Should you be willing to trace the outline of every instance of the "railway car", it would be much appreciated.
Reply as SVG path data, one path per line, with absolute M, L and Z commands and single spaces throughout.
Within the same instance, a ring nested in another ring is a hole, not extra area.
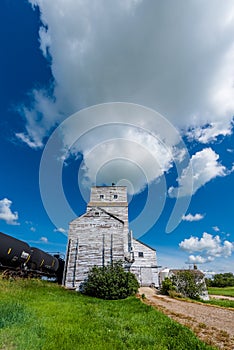
M 22 241 L 0 232 L 0 269 L 4 271 L 3 274 L 6 277 L 14 276 L 23 277 L 38 277 L 45 276 L 55 278 L 58 283 L 61 285 L 64 266 L 64 261 L 59 254 L 55 256 L 47 253 L 40 249 L 35 247 L 31 247 L 26 243 Z
M 58 270 L 59 266 L 59 262 L 57 258 L 35 247 L 31 247 L 31 258 L 29 262 L 30 267 L 34 270 L 42 271 L 46 272 L 50 271 L 51 272 L 55 272 Z
M 30 246 L 26 243 L 22 241 L 12 237 L 0 232 L 0 264 L 4 266 L 14 267 L 18 267 L 25 263 L 26 263 L 30 260 L 31 254 L 31 250 Z

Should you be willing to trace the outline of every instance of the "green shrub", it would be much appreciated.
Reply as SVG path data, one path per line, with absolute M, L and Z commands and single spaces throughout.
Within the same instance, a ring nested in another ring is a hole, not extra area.
M 183 298 L 182 294 L 178 292 L 175 290 L 169 290 L 168 295 L 172 298 Z
M 203 274 L 196 273 L 192 270 L 182 270 L 177 272 L 170 278 L 166 277 L 162 283 L 161 292 L 163 294 L 168 295 L 172 297 L 187 297 L 193 299 L 200 299 L 200 295 L 206 290 L 206 285 L 204 281 Z
M 172 282 L 175 286 L 178 293 L 180 293 L 185 297 L 187 297 L 193 299 L 200 299 L 200 295 L 206 290 L 206 286 L 203 279 L 203 275 L 201 274 L 194 273 L 193 269 L 192 271 L 188 270 L 187 271 L 183 270 L 185 271 L 179 271 L 174 275 L 172 277 Z
M 170 290 L 171 291 L 175 291 L 175 286 L 173 284 L 172 280 L 169 278 L 167 277 L 163 280 L 162 285 L 160 292 L 165 295 L 169 295 Z
M 129 296 L 134 295 L 138 292 L 139 284 L 134 274 L 130 272 L 126 272 L 123 267 L 121 261 L 118 261 L 106 266 L 100 267 L 94 266 L 90 271 L 87 278 L 84 282 L 81 287 L 81 292 L 87 295 L 103 299 L 107 299 L 111 300 L 118 299 L 123 299 Z

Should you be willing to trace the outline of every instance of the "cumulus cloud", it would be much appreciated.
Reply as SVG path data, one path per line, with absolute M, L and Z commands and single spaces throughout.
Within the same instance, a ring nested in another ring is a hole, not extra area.
M 18 217 L 18 212 L 12 212 L 11 208 L 12 202 L 12 201 L 6 198 L 0 200 L 0 219 L 5 221 L 7 224 L 14 225 L 19 225 L 18 221 L 17 223 Z
M 84 163 L 81 169 L 83 183 L 88 188 L 96 183 L 107 183 L 117 182 L 121 179 L 125 179 L 131 182 L 132 186 L 132 190 L 131 194 L 140 192 L 144 189 L 145 185 L 150 183 L 162 175 L 171 168 L 176 156 L 174 157 L 173 147 L 164 147 L 154 136 L 138 130 L 126 130 L 122 132 L 122 138 L 109 140 L 96 145 L 93 149 L 83 149 L 84 159 Z
M 234 111 L 233 85 L 234 69 L 234 23 L 233 19 L 234 5 L 232 0 L 209 0 L 205 2 L 194 0 L 188 2 L 174 1 L 150 1 L 144 0 L 112 1 L 96 0 L 66 1 L 27 0 L 34 6 L 39 6 L 42 25 L 39 31 L 41 52 L 50 62 L 55 84 L 49 93 L 35 90 L 32 96 L 32 106 L 24 106 L 22 113 L 26 119 L 26 131 L 18 133 L 18 137 L 31 147 L 38 148 L 43 146 L 43 140 L 53 126 L 63 118 L 80 109 L 94 104 L 113 101 L 124 101 L 141 104 L 157 110 L 178 127 L 185 129 L 190 128 L 189 137 L 204 143 L 214 140 L 220 135 L 229 135 L 231 131 L 231 124 Z
M 208 257 L 204 257 L 200 255 L 190 255 L 188 258 L 188 259 L 187 263 L 196 264 L 201 264 L 205 263 L 209 261 L 213 261 L 214 259 L 215 258 Z
M 182 163 L 189 164 L 189 154 L 179 134 L 178 130 L 171 125 L 168 121 L 157 113 L 149 109 L 137 105 L 122 103 L 112 103 L 99 105 L 82 111 L 68 118 L 58 127 L 50 140 L 51 146 L 54 140 L 58 138 L 63 150 L 59 156 L 60 164 L 64 163 L 69 164 L 69 157 L 76 157 L 82 155 L 82 162 L 79 174 L 80 184 L 85 185 L 89 187 L 94 184 L 109 184 L 113 182 L 117 183 L 123 179 L 128 180 L 132 185 L 133 193 L 137 193 L 171 169 L 175 163 L 178 173 L 181 173 Z M 45 150 L 44 154 L 50 154 L 50 145 Z M 49 159 L 45 155 L 44 160 Z M 57 162 L 54 166 L 58 166 Z
M 182 216 L 182 220 L 185 221 L 189 221 L 189 222 L 202 220 L 204 217 L 204 215 L 202 214 L 197 213 L 194 215 L 193 215 L 189 213 L 190 214 L 184 215 Z
M 226 167 L 220 164 L 219 159 L 219 155 L 214 152 L 211 148 L 206 148 L 196 153 L 191 157 L 190 164 L 193 170 L 192 178 L 193 184 L 192 194 L 196 193 L 197 190 L 211 180 L 219 176 L 223 177 L 229 174 L 230 172 Z M 181 196 L 186 196 L 191 195 L 191 186 L 189 185 L 191 180 L 190 177 L 192 173 L 188 172 L 189 168 L 184 168 L 181 177 L 177 179 L 178 183 L 178 188 L 170 187 L 168 191 L 170 197 L 175 197 L 179 194 Z M 180 192 L 177 190 L 180 189 Z
M 41 23 L 39 34 L 41 52 L 50 64 L 54 82 L 43 89 L 34 89 L 31 93 L 31 105 L 22 105 L 18 108 L 25 121 L 25 130 L 15 133 L 18 139 L 34 149 L 42 148 L 52 129 L 68 116 L 85 107 L 108 102 L 117 101 L 140 104 L 158 111 L 163 115 L 179 130 L 183 130 L 190 140 L 196 140 L 204 144 L 216 140 L 220 134 L 224 137 L 231 134 L 234 109 L 233 87 L 234 69 L 234 22 L 231 15 L 234 11 L 233 0 L 209 0 L 205 3 L 195 0 L 187 2 L 173 1 L 122 0 L 118 1 L 92 0 L 74 0 L 64 1 L 28 0 L 33 6 L 39 6 Z M 132 193 L 137 193 L 171 169 L 173 161 L 183 162 L 184 155 L 181 149 L 177 152 L 177 142 L 170 133 L 163 142 L 157 142 L 156 135 L 123 127 L 117 131 L 113 124 L 109 129 L 97 129 L 90 137 L 86 134 L 68 153 L 76 156 L 81 154 L 83 164 L 81 170 L 83 184 L 87 186 L 97 183 L 97 179 L 103 184 L 127 177 L 133 185 Z M 187 196 L 194 193 L 202 186 L 213 178 L 226 175 L 228 170 L 218 162 L 218 155 L 210 149 L 206 149 L 192 156 L 191 163 L 195 172 L 192 179 L 189 167 L 178 175 L 178 188 L 170 188 L 169 193 L 170 197 Z M 68 150 L 69 140 L 73 134 L 89 123 L 88 119 L 74 128 L 67 129 L 64 133 L 64 148 Z M 147 130 L 152 130 L 151 121 L 141 116 L 142 122 Z M 119 121 L 110 114 L 108 123 Z M 195 187 L 191 190 L 191 180 Z M 115 138 L 114 142 L 107 141 Z
M 208 233 L 204 232 L 201 238 L 196 237 L 192 236 L 188 239 L 184 239 L 179 245 L 181 249 L 190 253 L 200 253 L 196 255 L 191 254 L 188 259 L 188 262 L 193 263 L 203 263 L 207 262 L 212 261 L 216 258 L 223 257 L 230 257 L 234 249 L 234 244 L 226 239 L 222 241 L 219 235 L 214 236 Z

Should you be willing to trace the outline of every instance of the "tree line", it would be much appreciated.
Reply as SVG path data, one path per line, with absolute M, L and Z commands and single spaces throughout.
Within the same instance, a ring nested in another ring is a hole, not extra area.
M 206 285 L 209 287 L 233 287 L 234 285 L 234 274 L 230 272 L 229 273 L 225 273 L 215 274 L 212 279 L 208 278 L 206 278 Z

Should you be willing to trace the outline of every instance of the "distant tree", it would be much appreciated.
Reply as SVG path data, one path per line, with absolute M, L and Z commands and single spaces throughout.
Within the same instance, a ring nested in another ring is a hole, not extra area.
M 230 287 L 234 286 L 234 277 L 233 273 L 229 272 L 231 273 L 215 274 L 213 277 L 213 279 L 211 279 L 208 281 L 208 285 L 214 287 L 226 287 L 230 286 Z
M 200 295 L 206 290 L 206 285 L 204 279 L 203 274 L 195 272 L 193 271 L 195 270 L 188 271 L 190 270 L 183 270 L 175 273 L 171 278 L 173 285 L 176 287 L 176 291 L 186 297 L 188 297 L 192 299 L 200 299 Z
M 134 274 L 130 272 L 126 272 L 123 267 L 123 263 L 120 261 L 118 261 L 106 266 L 100 267 L 95 266 L 88 272 L 88 278 L 84 282 L 81 287 L 81 292 L 87 295 L 99 298 L 112 300 L 115 299 L 123 299 L 129 296 L 134 295 L 138 292 L 139 284 Z
M 211 278 L 205 278 L 205 282 L 207 287 L 211 287 L 212 286 L 212 282 Z

